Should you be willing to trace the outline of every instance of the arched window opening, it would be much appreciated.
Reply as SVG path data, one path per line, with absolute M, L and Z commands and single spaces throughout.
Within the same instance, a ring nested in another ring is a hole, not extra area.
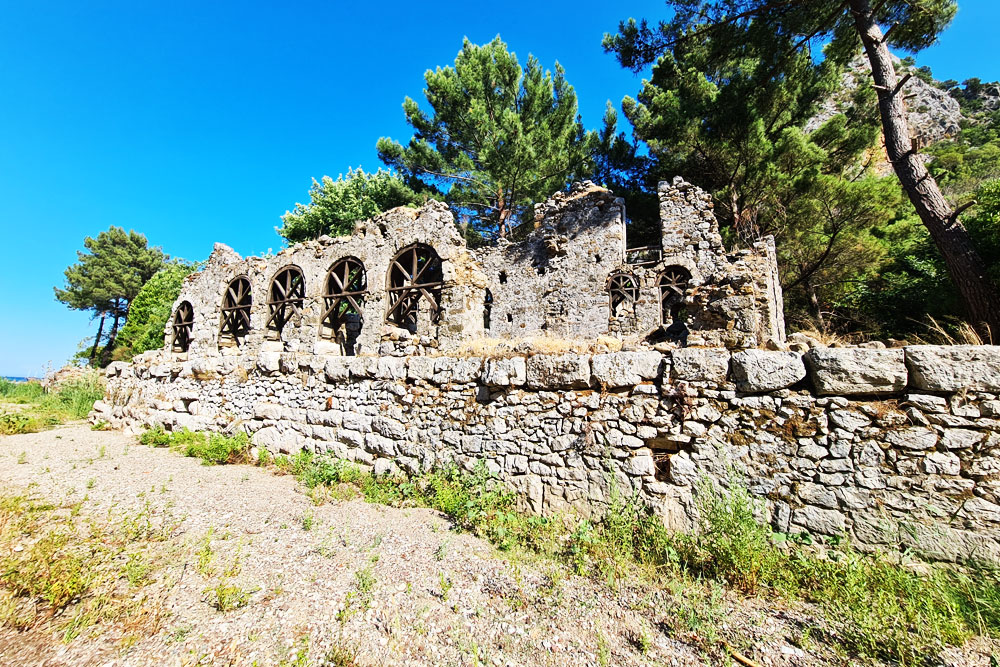
M 185 301 L 179 305 L 174 314 L 172 328 L 173 333 L 171 347 L 172 351 L 177 352 L 187 352 L 190 346 L 192 336 L 193 324 L 193 307 L 189 302 Z
M 635 314 L 634 310 L 638 297 L 638 287 L 636 279 L 631 275 L 624 273 L 611 274 L 608 283 L 608 287 L 610 303 L 610 316 L 617 317 L 630 316 Z
M 222 307 L 222 321 L 219 340 L 220 345 L 242 345 L 250 329 L 250 313 L 252 302 L 251 287 L 248 277 L 239 277 L 230 282 L 224 295 Z
M 488 289 L 486 289 L 484 297 L 484 329 L 489 331 L 491 327 L 491 313 L 493 305 L 493 297 L 492 292 Z
M 387 288 L 389 299 L 386 321 L 417 334 L 418 322 L 425 321 L 435 324 L 439 322 L 441 292 L 443 285 L 443 273 L 441 260 L 433 248 L 422 244 L 415 244 L 404 249 L 392 260 L 388 273 Z
M 286 324 L 295 316 L 301 316 L 305 297 L 305 284 L 302 272 L 298 267 L 288 266 L 279 271 L 272 280 L 268 297 L 269 315 L 266 327 L 269 332 L 280 335 Z
M 683 300 L 691 277 L 690 272 L 683 267 L 673 266 L 665 269 L 660 275 L 657 282 L 660 303 L 661 323 L 668 326 L 678 322 L 682 319 L 684 308 Z
M 327 276 L 324 298 L 324 312 L 321 323 L 321 336 L 336 341 L 341 347 L 344 355 L 353 356 L 356 352 L 356 346 L 363 324 L 363 304 L 367 289 L 367 279 L 363 263 L 358 258 L 346 257 L 334 263 Z

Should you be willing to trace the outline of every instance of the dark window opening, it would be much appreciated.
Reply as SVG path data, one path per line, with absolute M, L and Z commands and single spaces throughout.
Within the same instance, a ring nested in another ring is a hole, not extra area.
M 669 326 L 674 323 L 674 315 L 680 312 L 691 276 L 687 269 L 677 266 L 665 268 L 657 280 L 657 285 L 659 292 L 661 323 L 665 326 Z
M 511 313 L 508 313 L 506 317 L 507 317 L 507 321 L 508 323 L 512 323 L 513 322 L 513 318 Z
M 601 256 L 598 254 L 596 254 L 595 257 L 595 263 L 601 263 Z
M 507 282 L 507 275 L 506 271 L 501 271 L 498 277 L 500 285 L 501 284 L 506 284 Z
M 356 354 L 357 340 L 363 327 L 363 305 L 367 290 L 367 278 L 363 263 L 358 258 L 348 257 L 337 261 L 328 272 L 324 297 L 324 312 L 321 322 L 320 333 L 321 337 L 334 340 L 339 344 L 344 355 L 351 356 Z
M 187 352 L 190 346 L 193 328 L 193 307 L 189 302 L 185 301 L 178 306 L 174 316 L 172 327 L 173 331 L 172 344 L 172 351 L 177 352 Z
M 491 327 L 491 313 L 493 305 L 493 296 L 490 290 L 486 289 L 484 297 L 484 314 L 483 312 L 484 329 L 488 331 Z
M 441 293 L 443 286 L 443 274 L 442 261 L 430 245 L 416 244 L 402 250 L 391 262 L 387 278 L 389 298 L 386 321 L 417 334 L 419 315 L 422 307 L 428 311 L 430 322 L 434 324 L 439 323 L 441 312 Z
M 655 470 L 654 474 L 657 481 L 670 483 L 670 461 L 671 457 L 679 452 L 681 448 L 678 443 L 664 438 L 656 438 L 646 442 L 649 447 L 654 461 Z
M 219 338 L 219 345 L 242 345 L 250 330 L 250 312 L 252 304 L 251 286 L 248 277 L 239 277 L 230 282 L 223 297 L 222 312 L 222 319 Z
M 290 266 L 278 272 L 272 281 L 269 293 L 268 305 L 270 313 L 266 326 L 267 330 L 279 337 L 286 324 L 295 317 L 301 317 L 305 296 L 305 284 L 302 272 L 298 267 Z
M 634 310 L 639 291 L 636 279 L 631 275 L 624 273 L 617 273 L 611 275 L 608 281 L 610 312 L 610 317 L 618 317 L 635 314 Z

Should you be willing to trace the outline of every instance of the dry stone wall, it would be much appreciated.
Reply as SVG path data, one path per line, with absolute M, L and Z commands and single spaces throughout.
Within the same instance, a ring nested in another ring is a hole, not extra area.
M 526 507 L 537 512 L 601 513 L 614 489 L 635 495 L 677 529 L 689 529 L 696 518 L 694 498 L 699 480 L 742 481 L 762 502 L 761 518 L 779 531 L 848 536 L 862 549 L 913 550 L 935 560 L 1000 562 L 1000 348 L 991 346 L 913 347 L 902 349 L 820 348 L 799 352 L 687 347 L 664 353 L 648 349 L 593 355 L 563 354 L 489 358 L 446 356 L 340 356 L 288 351 L 181 359 L 164 351 L 145 353 L 131 364 L 115 363 L 108 368 L 108 393 L 93 415 L 116 426 L 248 432 L 256 445 L 274 452 L 324 451 L 384 474 L 422 471 L 451 461 L 469 468 L 480 460 L 518 492 Z

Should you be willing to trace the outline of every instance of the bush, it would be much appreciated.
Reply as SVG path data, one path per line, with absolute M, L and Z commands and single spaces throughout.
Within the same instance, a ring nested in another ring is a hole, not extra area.
M 167 447 L 184 455 L 201 459 L 205 465 L 247 463 L 252 461 L 249 438 L 245 433 L 239 433 L 233 436 L 226 436 L 214 433 L 193 432 L 185 429 L 175 432 L 167 433 L 158 425 L 140 435 L 140 444 L 153 447 Z

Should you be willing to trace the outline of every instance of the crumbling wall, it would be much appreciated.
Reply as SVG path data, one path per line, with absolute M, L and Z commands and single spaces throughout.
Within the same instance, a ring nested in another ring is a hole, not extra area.
M 735 477 L 763 502 L 763 517 L 778 531 L 849 537 L 862 549 L 911 549 L 933 559 L 1000 561 L 1000 346 L 912 347 L 904 349 L 816 348 L 807 352 L 686 348 L 663 353 L 652 350 L 603 354 L 493 358 L 437 356 L 347 357 L 291 352 L 180 360 L 162 351 L 143 354 L 133 364 L 115 363 L 108 368 L 108 393 L 92 415 L 119 427 L 248 431 L 256 445 L 278 453 L 308 448 L 369 466 L 377 473 L 416 472 L 452 461 L 469 468 L 480 459 L 521 495 L 526 506 L 538 512 L 601 513 L 613 486 L 644 501 L 675 528 L 689 528 L 696 517 L 694 498 L 699 479 L 725 484 Z

